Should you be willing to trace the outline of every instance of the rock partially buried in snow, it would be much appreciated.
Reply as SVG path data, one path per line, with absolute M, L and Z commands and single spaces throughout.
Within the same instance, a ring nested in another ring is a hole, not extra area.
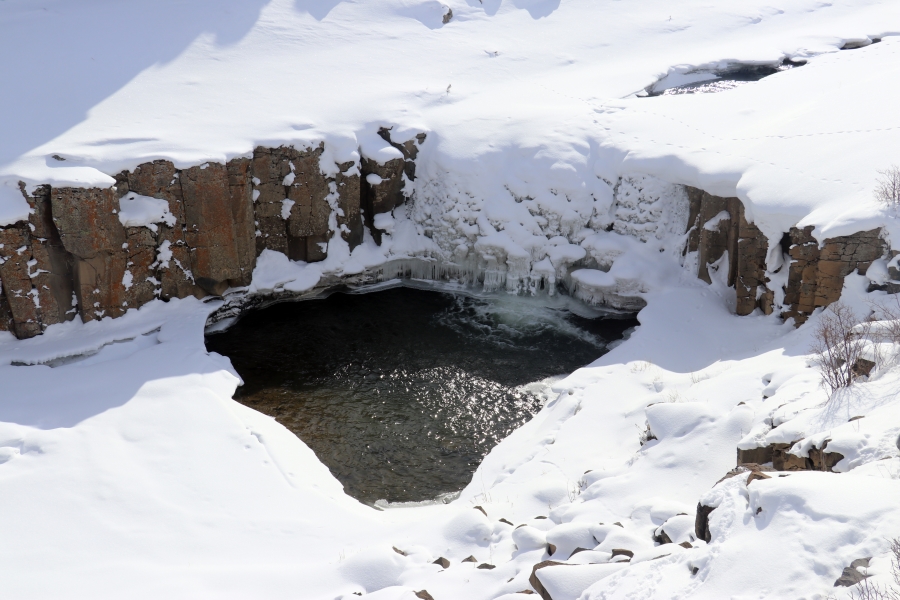
M 871 557 L 867 557 L 854 560 L 849 567 L 845 567 L 840 577 L 834 582 L 834 587 L 850 587 L 871 576 L 866 572 L 859 571 L 862 569 L 868 569 Z

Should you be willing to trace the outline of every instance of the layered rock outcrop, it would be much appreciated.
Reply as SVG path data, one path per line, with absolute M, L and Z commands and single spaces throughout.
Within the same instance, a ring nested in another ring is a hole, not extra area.
M 382 217 L 406 200 L 424 133 L 402 143 L 393 142 L 389 128 L 378 131 L 387 144 L 377 158 L 362 156 L 359 162 L 322 166 L 325 145 L 298 149 L 291 146 L 255 148 L 252 157 L 235 158 L 224 164 L 212 162 L 183 169 L 166 160 L 153 161 L 116 175 L 116 185 L 108 189 L 54 188 L 40 185 L 30 193 L 21 186 L 32 210 L 28 220 L 0 229 L 0 328 L 23 338 L 40 334 L 47 326 L 80 316 L 85 321 L 123 314 L 152 300 L 220 295 L 227 289 L 249 285 L 257 257 L 265 250 L 279 251 L 293 260 L 313 262 L 327 258 L 329 243 L 338 233 L 351 249 L 362 243 L 366 228 L 378 244 L 394 220 Z M 789 230 L 774 244 L 747 218 L 740 199 L 720 197 L 687 186 L 688 212 L 686 254 L 696 258 L 698 278 L 711 283 L 714 276 L 735 288 L 737 315 L 749 315 L 759 308 L 765 315 L 775 312 L 800 324 L 816 309 L 839 299 L 844 278 L 853 271 L 865 273 L 874 260 L 885 257 L 890 250 L 877 229 L 816 242 L 810 228 Z M 166 202 L 165 215 L 154 223 L 133 224 L 119 217 L 120 201 L 124 197 Z
M 39 186 L 29 195 L 24 184 L 20 186 L 32 210 L 28 220 L 0 229 L 0 330 L 9 330 L 21 339 L 40 334 L 48 326 L 80 316 L 83 321 L 119 316 L 152 300 L 219 295 L 229 288 L 249 285 L 257 257 L 266 249 L 282 252 L 294 260 L 313 262 L 326 259 L 330 238 L 337 231 L 352 249 L 363 241 L 365 224 L 379 244 L 381 232 L 375 226 L 377 213 L 388 212 L 403 201 L 404 180 L 414 178 L 414 161 L 425 134 L 399 145 L 391 141 L 389 130 L 381 134 L 403 157 L 380 162 L 363 157 L 360 165 L 352 161 L 322 170 L 323 145 L 307 149 L 257 147 L 250 158 L 236 158 L 224 164 L 211 162 L 181 170 L 166 160 L 153 161 L 116 175 L 116 186 L 106 189 Z M 166 201 L 165 217 L 153 223 L 131 224 L 120 218 L 120 200 L 126 197 Z
M 689 234 L 686 252 L 697 252 L 699 278 L 711 283 L 710 268 L 727 269 L 726 282 L 736 290 L 736 314 L 748 315 L 758 308 L 766 315 L 778 310 L 783 319 L 793 318 L 797 325 L 803 323 L 816 308 L 827 306 L 840 298 L 845 276 L 856 272 L 864 275 L 874 260 L 888 256 L 890 250 L 878 230 L 858 232 L 851 235 L 826 239 L 820 244 L 812 235 L 812 226 L 801 229 L 793 227 L 774 245 L 760 230 L 745 218 L 744 208 L 739 199 L 718 197 L 689 186 L 690 211 Z M 779 289 L 772 279 L 785 280 L 783 269 L 788 270 L 785 284 Z M 719 262 L 727 255 L 726 265 Z M 770 262 L 774 269 L 769 271 Z

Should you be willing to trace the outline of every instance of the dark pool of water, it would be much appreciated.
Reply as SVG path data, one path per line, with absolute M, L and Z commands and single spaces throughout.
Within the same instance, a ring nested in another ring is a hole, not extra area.
M 279 304 L 249 314 L 226 332 L 207 336 L 207 349 L 228 356 L 245 382 L 234 399 L 275 418 L 307 443 L 351 495 L 368 504 L 382 498 L 392 502 L 425 500 L 463 489 L 487 451 L 541 409 L 544 387 L 527 384 L 570 372 L 604 354 L 607 342 L 621 338 L 624 331 L 637 323 L 632 319 L 586 319 L 561 309 L 548 308 L 531 299 L 508 297 L 486 300 L 407 288 L 396 288 L 368 294 L 334 294 L 325 299 Z

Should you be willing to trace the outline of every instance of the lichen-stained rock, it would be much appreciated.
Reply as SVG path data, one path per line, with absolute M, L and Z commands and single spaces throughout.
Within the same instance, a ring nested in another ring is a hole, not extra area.
M 257 233 L 256 242 L 256 252 L 257 256 L 266 248 L 288 254 L 288 242 L 286 216 L 283 212 L 286 205 L 287 195 L 285 188 L 285 181 L 292 173 L 290 165 L 297 152 L 292 148 L 283 146 L 276 148 L 257 147 L 254 152 L 252 164 L 254 207 Z
M 230 281 L 240 282 L 242 277 L 235 236 L 230 187 L 226 168 L 223 164 L 211 162 L 181 171 L 180 176 L 183 198 L 185 226 L 184 237 L 191 253 L 191 270 L 195 283 L 211 294 L 220 294 L 230 287 Z
M 336 177 L 334 183 L 338 198 L 338 206 L 343 214 L 338 213 L 337 222 L 340 229 L 342 238 L 348 243 L 351 251 L 363 241 L 363 225 L 361 213 L 360 182 L 359 170 L 353 161 L 339 165 L 339 172 Z
M 14 334 L 20 339 L 32 337 L 42 332 L 38 293 L 32 286 L 31 273 L 35 263 L 30 250 L 30 233 L 27 223 L 21 222 L 12 226 L 0 229 L 0 280 L 2 280 L 3 290 L 12 317 Z
M 256 242 L 255 233 L 256 229 L 252 195 L 253 194 L 251 169 L 252 161 L 248 158 L 236 158 L 226 163 L 234 232 L 234 242 L 238 258 L 240 277 L 234 283 L 244 286 L 249 285 L 256 262 Z
M 56 323 L 74 319 L 72 261 L 64 247 L 52 218 L 51 189 L 48 185 L 38 186 L 31 195 L 27 195 L 24 183 L 19 185 L 32 210 L 29 217 L 31 252 L 36 263 L 32 271 L 32 283 L 37 294 L 40 306 L 42 329 Z
M 125 231 L 117 216 L 118 200 L 114 189 L 53 188 L 51 192 L 53 219 L 64 247 L 74 258 L 74 288 L 78 303 L 78 311 L 85 322 L 106 316 L 117 317 L 124 313 L 125 289 L 123 282 L 127 258 L 124 249 L 126 238 Z
M 157 244 L 162 250 L 157 256 L 158 273 L 160 284 L 160 294 L 162 298 L 183 298 L 189 296 L 203 297 L 206 293 L 195 284 L 191 275 L 190 254 L 184 238 L 184 218 L 183 197 L 179 172 L 170 161 L 159 160 L 139 165 L 133 172 L 127 174 L 128 189 L 142 195 L 166 200 L 169 206 L 169 212 L 175 217 L 175 223 L 171 226 L 160 224 L 156 238 Z M 120 188 L 119 193 L 124 193 Z

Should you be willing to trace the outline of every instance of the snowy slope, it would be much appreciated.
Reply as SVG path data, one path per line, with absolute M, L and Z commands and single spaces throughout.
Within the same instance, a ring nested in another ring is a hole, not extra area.
M 552 276 L 587 253 L 598 263 L 624 253 L 608 276 L 630 283 L 646 300 L 638 333 L 601 360 L 558 383 L 559 397 L 489 454 L 458 502 L 377 512 L 350 499 L 302 441 L 274 422 L 230 400 L 238 381 L 226 359 L 205 353 L 202 335 L 207 316 L 219 303 L 189 300 L 152 303 L 117 320 L 57 325 L 31 341 L 0 337 L 0 525 L 3 590 L 11 597 L 338 598 L 400 599 L 426 588 L 435 599 L 517 598 L 550 543 L 580 565 L 548 569 L 541 579 L 554 598 L 827 598 L 844 566 L 869 555 L 878 581 L 888 581 L 887 539 L 899 536 L 896 371 L 887 370 L 830 405 L 806 359 L 810 326 L 796 330 L 772 317 L 731 315 L 734 291 L 702 283 L 680 263 L 678 182 L 741 198 L 754 221 L 771 237 L 793 224 L 816 225 L 819 238 L 885 225 L 894 234 L 894 220 L 870 201 L 876 171 L 892 164 L 900 137 L 896 77 L 900 5 L 891 1 L 592 2 L 587 0 L 412 0 L 70 1 L 5 0 L 0 8 L 3 88 L 0 104 L 0 224 L 25 215 L 17 183 L 106 186 L 114 173 L 158 157 L 185 166 L 247 154 L 257 145 L 325 143 L 330 162 L 379 155 L 378 127 L 392 127 L 395 139 L 426 131 L 412 201 L 395 214 L 394 232 L 379 249 L 369 240 L 351 255 L 336 249 L 326 262 L 304 266 L 271 252 L 261 257 L 251 290 L 308 290 L 326 273 L 353 274 L 393 259 L 453 252 L 459 241 L 535 262 L 528 269 Z M 750 436 L 777 442 L 830 437 L 846 458 L 833 473 L 797 473 L 747 484 L 743 475 L 715 485 L 735 463 L 735 449 Z M 715 95 L 635 97 L 660 79 L 736 63 L 778 64 L 786 57 L 809 63 Z M 700 499 L 712 506 L 710 544 L 693 539 L 693 513 Z M 573 276 L 587 301 L 607 283 L 593 271 Z M 144 223 L 166 218 L 136 198 L 132 217 Z M 864 282 L 851 280 L 844 297 L 862 311 Z M 635 552 L 629 566 L 606 563 L 619 547 Z M 631 184 L 652 188 L 658 201 L 629 192 Z M 661 526 L 674 543 L 661 548 L 652 540 Z M 872 37 L 883 41 L 855 50 L 837 49 Z M 431 562 L 441 555 L 452 562 L 446 571 Z M 647 425 L 658 439 L 640 445 Z

